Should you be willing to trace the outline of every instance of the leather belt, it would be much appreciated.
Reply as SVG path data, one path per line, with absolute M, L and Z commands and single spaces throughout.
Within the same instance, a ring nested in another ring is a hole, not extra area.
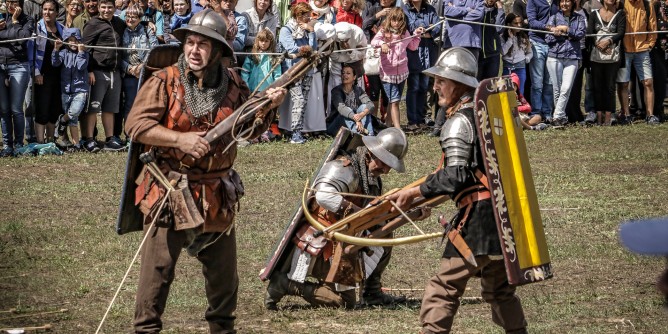
M 447 235 L 448 238 L 465 260 L 475 267 L 477 267 L 474 255 L 460 233 L 463 227 L 467 222 L 473 206 L 472 204 L 475 202 L 491 198 L 491 195 L 485 186 L 479 184 L 462 190 L 455 198 L 455 200 L 459 209 L 465 209 L 464 213 L 457 224 L 457 226 L 449 231 Z
M 231 168 L 227 168 L 219 171 L 203 173 L 185 173 L 188 175 L 188 179 L 195 182 L 206 179 L 214 179 L 221 178 L 227 175 L 228 175 L 231 170 Z
M 466 207 L 475 202 L 485 200 L 491 198 L 491 193 L 484 186 L 480 185 L 476 185 L 465 189 L 458 194 L 454 199 L 459 209 Z

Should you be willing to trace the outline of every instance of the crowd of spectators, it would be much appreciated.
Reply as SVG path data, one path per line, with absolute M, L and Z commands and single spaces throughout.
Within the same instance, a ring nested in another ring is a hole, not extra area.
M 73 151 L 123 151 L 127 146 L 122 126 L 135 98 L 143 65 L 150 50 L 160 44 L 178 44 L 172 33 L 187 24 L 194 13 L 208 7 L 224 17 L 228 29 L 225 38 L 238 54 L 228 61 L 254 91 L 264 90 L 309 49 L 314 50 L 331 41 L 334 52 L 288 89 L 290 96 L 281 107 L 277 123 L 292 143 L 305 143 L 309 133 L 335 133 L 341 125 L 370 136 L 388 125 L 436 135 L 445 118 L 445 110 L 435 107 L 430 79 L 421 72 L 434 65 L 441 51 L 454 46 L 467 47 L 478 59 L 478 79 L 512 74 L 525 129 L 537 130 L 574 124 L 628 124 L 637 120 L 654 126 L 662 121 L 666 94 L 668 0 L 518 0 L 505 2 L 495 0 L 253 0 L 248 10 L 238 11 L 237 0 L 4 0 L 0 6 L 0 116 L 3 146 L 0 156 L 11 156 L 25 144 L 55 142 Z M 104 139 L 97 141 L 97 123 L 99 113 Z M 274 137 L 275 129 L 261 138 L 268 140 Z M 400 103 L 405 103 L 405 118 L 401 114 Z

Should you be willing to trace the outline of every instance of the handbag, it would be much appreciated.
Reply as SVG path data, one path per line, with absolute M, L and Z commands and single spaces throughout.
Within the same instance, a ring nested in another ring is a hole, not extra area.
M 593 48 L 590 57 L 590 61 L 598 63 L 617 63 L 620 59 L 620 42 L 612 48 L 612 52 L 608 54 L 604 53 L 595 46 Z M 604 26 L 597 32 L 596 36 L 595 43 L 597 43 L 606 38 L 611 39 L 610 35 L 610 26 L 619 11 L 615 13 L 608 24 L 604 25 L 599 13 L 598 9 L 595 12 L 600 22 Z
M 380 72 L 380 49 L 376 48 L 370 48 L 366 50 L 366 53 L 363 66 L 364 68 L 364 74 L 369 75 L 378 75 Z

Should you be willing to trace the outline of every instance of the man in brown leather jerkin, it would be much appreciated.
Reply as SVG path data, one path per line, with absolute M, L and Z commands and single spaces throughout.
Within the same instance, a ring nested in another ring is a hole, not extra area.
M 183 248 L 202 263 L 208 306 L 205 315 L 211 333 L 235 333 L 234 324 L 238 285 L 236 246 L 234 220 L 240 198 L 245 192 L 239 176 L 232 168 L 237 152 L 230 133 L 211 144 L 201 136 L 226 118 L 248 98 L 249 89 L 236 73 L 221 64 L 221 58 L 233 56 L 233 51 L 224 39 L 226 28 L 224 20 L 209 8 L 193 16 L 188 26 L 175 31 L 174 36 L 183 44 L 183 52 L 176 63 L 157 71 L 142 85 L 126 123 L 126 131 L 133 140 L 152 148 L 158 168 L 170 180 L 186 181 L 185 190 L 192 197 L 202 220 L 195 226 L 181 226 L 173 205 L 168 205 L 158 212 L 156 208 L 166 194 L 165 186 L 146 172 L 137 180 L 136 201 L 144 216 L 144 231 L 149 234 L 143 249 L 135 312 L 134 327 L 136 333 L 155 333 L 162 329 L 161 315 L 164 311 L 170 286 L 173 280 L 176 262 Z M 252 132 L 251 136 L 258 136 L 268 129 L 276 109 L 284 99 L 285 89 L 268 89 L 266 93 L 272 103 L 264 111 L 265 121 Z M 151 222 L 157 214 L 156 226 L 148 231 Z

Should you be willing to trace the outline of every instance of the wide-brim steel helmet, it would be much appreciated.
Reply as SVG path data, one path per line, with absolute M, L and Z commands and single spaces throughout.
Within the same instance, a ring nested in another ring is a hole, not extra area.
M 422 73 L 432 77 L 437 77 L 446 78 L 461 83 L 470 87 L 477 88 L 478 85 L 477 74 L 478 65 L 475 56 L 468 50 L 462 47 L 453 47 L 444 51 L 439 57 L 435 65 Z
M 373 155 L 392 168 L 401 173 L 405 172 L 405 167 L 403 159 L 407 152 L 408 148 L 408 143 L 406 135 L 401 129 L 391 127 L 381 131 L 375 136 L 366 136 L 362 137 L 363 143 Z
M 205 9 L 194 14 L 187 25 L 178 29 L 173 32 L 174 37 L 178 39 L 181 43 L 185 43 L 186 35 L 189 33 L 196 33 L 212 39 L 222 44 L 222 57 L 234 57 L 234 52 L 225 39 L 227 32 L 227 26 L 225 20 L 217 13 L 211 9 Z

